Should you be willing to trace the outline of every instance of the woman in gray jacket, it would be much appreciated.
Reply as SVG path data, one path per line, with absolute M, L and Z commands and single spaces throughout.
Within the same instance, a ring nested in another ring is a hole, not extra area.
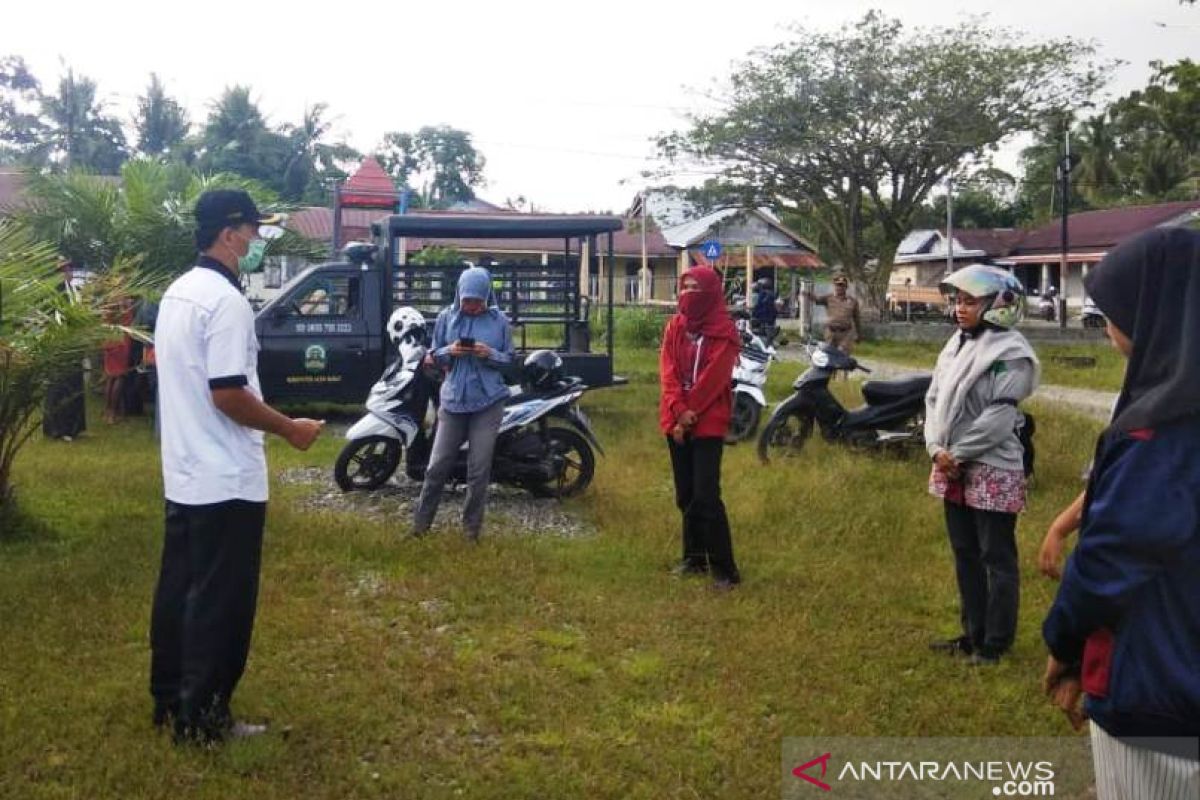
M 1041 368 L 1027 340 L 1013 328 L 1024 313 L 1025 289 L 1008 271 L 986 265 L 970 265 L 950 275 L 940 287 L 953 296 L 958 329 L 940 353 L 926 400 L 925 440 L 933 465 L 929 482 L 930 493 L 943 499 L 946 524 L 954 556 L 961 607 L 962 635 L 930 645 L 935 651 L 967 656 L 971 665 L 995 665 L 1014 642 L 1019 601 L 1019 573 L 1015 535 L 1017 514 L 1025 507 L 1025 476 L 1018 427 L 1023 419 L 1017 407 L 1037 386 Z

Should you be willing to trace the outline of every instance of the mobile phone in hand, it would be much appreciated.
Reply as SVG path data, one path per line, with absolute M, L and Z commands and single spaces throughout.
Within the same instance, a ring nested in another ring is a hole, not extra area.
M 464 349 L 473 349 L 476 343 L 474 338 L 470 337 L 461 337 L 458 341 L 459 346 Z

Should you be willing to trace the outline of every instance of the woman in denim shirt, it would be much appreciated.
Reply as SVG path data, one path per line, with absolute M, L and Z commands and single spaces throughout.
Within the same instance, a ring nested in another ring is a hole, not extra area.
M 510 324 L 491 296 L 491 275 L 484 268 L 472 267 L 463 272 L 458 281 L 455 302 L 440 313 L 435 324 L 431 352 L 433 362 L 448 372 L 441 388 L 437 431 L 413 523 L 413 535 L 422 535 L 430 529 L 446 482 L 452 471 L 463 442 L 468 442 L 467 494 L 463 512 L 463 524 L 468 539 L 477 541 L 481 532 L 495 443 L 503 415 L 504 401 L 509 395 L 501 370 L 513 360 L 513 348 Z

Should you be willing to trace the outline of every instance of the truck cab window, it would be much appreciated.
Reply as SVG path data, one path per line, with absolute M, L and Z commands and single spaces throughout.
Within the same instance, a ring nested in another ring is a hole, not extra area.
M 361 304 L 359 303 L 360 278 L 350 276 L 324 276 L 317 280 L 306 284 L 296 293 L 290 307 L 292 314 L 307 317 L 358 317 Z

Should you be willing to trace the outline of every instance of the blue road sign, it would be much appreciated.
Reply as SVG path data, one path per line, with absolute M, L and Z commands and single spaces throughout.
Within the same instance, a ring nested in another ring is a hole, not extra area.
M 720 243 L 716 240 L 707 240 L 702 245 L 702 252 L 706 259 L 710 261 L 714 261 L 720 257 L 722 250 Z

